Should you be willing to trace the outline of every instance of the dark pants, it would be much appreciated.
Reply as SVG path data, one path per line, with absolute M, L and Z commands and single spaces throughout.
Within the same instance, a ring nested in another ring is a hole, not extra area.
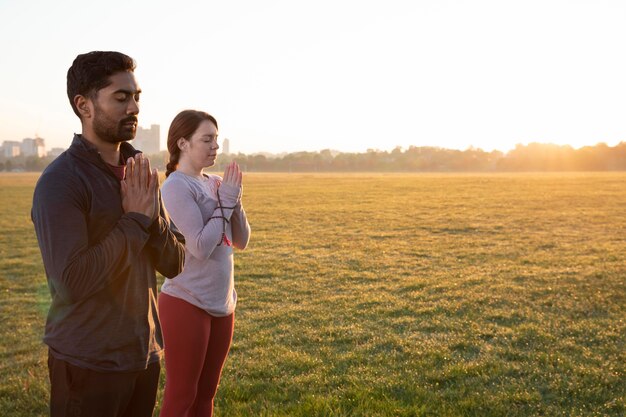
M 151 363 L 146 370 L 134 372 L 99 372 L 75 366 L 53 357 L 49 352 L 48 359 L 49 374 L 51 384 L 50 407 L 50 417 L 151 417 L 153 412 L 159 380 L 160 366 L 159 362 Z

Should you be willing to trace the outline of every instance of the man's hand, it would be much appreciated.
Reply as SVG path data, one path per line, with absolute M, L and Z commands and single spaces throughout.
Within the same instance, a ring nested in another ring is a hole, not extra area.
M 125 213 L 134 212 L 141 213 L 154 220 L 158 214 L 158 188 L 159 184 L 158 173 L 156 169 L 151 172 L 149 159 L 140 153 L 133 158 L 128 159 L 126 167 L 126 175 L 125 179 L 121 181 L 121 188 L 122 206 Z

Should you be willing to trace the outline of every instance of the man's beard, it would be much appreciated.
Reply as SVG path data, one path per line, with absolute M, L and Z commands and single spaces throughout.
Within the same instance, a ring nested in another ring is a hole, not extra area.
M 137 116 L 133 115 L 116 122 L 108 118 L 103 111 L 102 112 L 96 104 L 95 109 L 95 115 L 93 123 L 93 129 L 97 136 L 103 140 L 110 143 L 116 143 L 133 140 L 136 133 L 136 127 L 132 127 L 132 128 L 124 124 L 130 122 L 137 122 Z

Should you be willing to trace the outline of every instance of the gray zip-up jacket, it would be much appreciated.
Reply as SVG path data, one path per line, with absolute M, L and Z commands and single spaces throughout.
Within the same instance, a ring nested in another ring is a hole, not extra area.
M 45 169 L 36 185 L 31 214 L 39 244 L 52 299 L 46 323 L 44 340 L 54 356 L 80 367 L 101 371 L 133 371 L 145 369 L 147 365 L 160 359 L 163 345 L 156 305 L 157 288 L 155 270 L 167 277 L 175 277 L 182 271 L 184 259 L 184 238 L 170 229 L 168 217 L 161 204 L 160 214 L 155 221 L 140 213 L 124 213 L 121 202 L 120 182 L 92 144 L 79 135 L 75 135 L 71 147 L 56 159 Z M 127 143 L 121 143 L 120 150 L 125 160 L 139 152 Z

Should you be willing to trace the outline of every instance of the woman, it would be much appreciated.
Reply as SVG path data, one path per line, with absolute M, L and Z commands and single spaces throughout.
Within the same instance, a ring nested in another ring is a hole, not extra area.
M 168 140 L 169 161 L 166 174 L 167 178 L 162 187 L 162 199 L 174 224 L 185 237 L 185 270 L 174 279 L 166 279 L 161 289 L 158 303 L 165 348 L 166 385 L 160 417 L 212 416 L 213 402 L 223 366 L 230 348 L 234 326 L 234 313 L 237 297 L 234 287 L 233 268 L 233 246 L 243 250 L 249 241 L 250 229 L 241 201 L 242 189 L 242 174 L 235 161 L 227 166 L 223 178 L 203 173 L 203 168 L 213 166 L 216 161 L 218 128 L 216 120 L 210 115 L 201 111 L 185 110 L 175 117 L 169 129 Z

